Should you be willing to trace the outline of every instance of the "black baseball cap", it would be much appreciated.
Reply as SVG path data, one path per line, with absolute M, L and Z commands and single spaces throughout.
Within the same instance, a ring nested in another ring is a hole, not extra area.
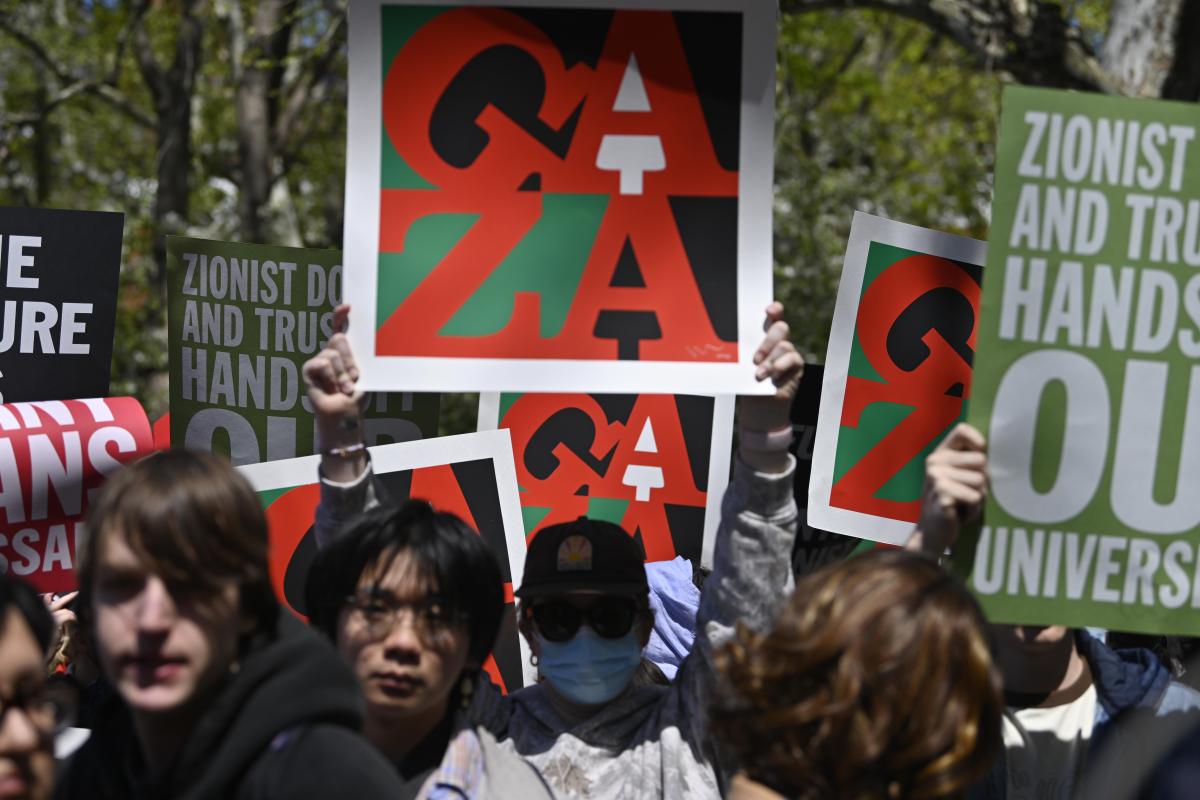
M 593 591 L 624 594 L 648 594 L 648 584 L 644 567 L 645 555 L 643 548 L 621 527 L 611 522 L 581 517 L 574 521 L 548 526 L 537 533 L 527 551 L 522 582 L 515 595 L 523 599 L 575 591 Z

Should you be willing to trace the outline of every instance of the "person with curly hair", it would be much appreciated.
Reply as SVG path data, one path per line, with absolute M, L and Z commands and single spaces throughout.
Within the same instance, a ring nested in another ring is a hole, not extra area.
M 742 769 L 733 781 L 729 797 L 738 800 L 765 798 L 957 798 L 986 774 L 1000 750 L 1003 702 L 1000 675 L 993 665 L 984 618 L 976 602 L 960 582 L 927 557 L 899 550 L 876 550 L 831 566 L 798 580 L 794 594 L 772 628 L 762 633 L 743 628 L 719 655 L 718 666 L 729 690 L 712 714 L 713 732 Z

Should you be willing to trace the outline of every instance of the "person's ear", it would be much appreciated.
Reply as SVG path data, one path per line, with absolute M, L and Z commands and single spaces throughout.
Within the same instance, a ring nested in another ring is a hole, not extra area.
M 519 605 L 517 610 L 518 618 L 518 630 L 528 643 L 533 655 L 540 657 L 540 643 L 530 620 L 521 612 Z

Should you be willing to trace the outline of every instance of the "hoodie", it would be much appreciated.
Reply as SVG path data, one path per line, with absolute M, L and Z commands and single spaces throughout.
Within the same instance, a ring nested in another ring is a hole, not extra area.
M 780 474 L 756 473 L 738 458 L 732 480 L 723 498 L 721 521 L 715 545 L 713 571 L 705 583 L 696 617 L 694 646 L 669 686 L 631 686 L 586 720 L 566 720 L 557 712 L 543 684 L 527 687 L 502 698 L 490 683 L 477 688 L 468 714 L 476 725 L 493 733 L 501 748 L 523 757 L 533 765 L 559 797 L 592 800 L 639 800 L 646 797 L 680 799 L 720 797 L 727 774 L 709 734 L 707 715 L 716 687 L 714 655 L 731 638 L 738 623 L 763 630 L 793 590 L 791 556 L 798 520 L 793 490 L 794 459 L 789 470 Z M 340 523 L 379 503 L 382 489 L 373 485 L 370 470 L 353 483 L 335 483 L 323 478 L 315 532 L 319 543 L 333 541 Z
M 361 699 L 354 678 L 329 645 L 285 612 L 269 635 L 256 637 L 205 710 L 170 767 L 160 774 L 150 774 L 144 766 L 129 709 L 115 696 L 86 744 L 73 757 L 62 773 L 54 797 L 65 799 L 168 798 L 182 800 L 333 797 L 392 798 L 400 794 L 400 782 L 390 764 L 357 734 L 361 724 Z
M 1153 726 L 1161 726 L 1163 718 L 1200 709 L 1200 693 L 1171 679 L 1170 673 L 1152 652 L 1141 648 L 1113 650 L 1084 630 L 1075 631 L 1076 646 L 1090 668 L 1097 699 L 1092 735 L 1089 740 L 1085 788 L 1075 793 L 1082 797 L 1109 796 L 1100 787 L 1110 788 L 1123 781 L 1123 775 L 1137 759 L 1131 751 L 1140 747 L 1143 720 L 1150 720 Z M 969 794 L 972 800 L 1002 800 L 1007 797 L 1007 759 L 1002 751 L 986 781 Z

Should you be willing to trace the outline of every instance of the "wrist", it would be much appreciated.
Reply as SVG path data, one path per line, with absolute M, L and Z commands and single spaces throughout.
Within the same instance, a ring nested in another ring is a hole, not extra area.
M 317 449 L 321 452 L 339 448 L 347 448 L 362 444 L 364 440 L 364 435 L 361 415 L 356 414 L 351 416 L 339 417 L 332 419 L 324 419 L 318 418 L 317 433 Z

